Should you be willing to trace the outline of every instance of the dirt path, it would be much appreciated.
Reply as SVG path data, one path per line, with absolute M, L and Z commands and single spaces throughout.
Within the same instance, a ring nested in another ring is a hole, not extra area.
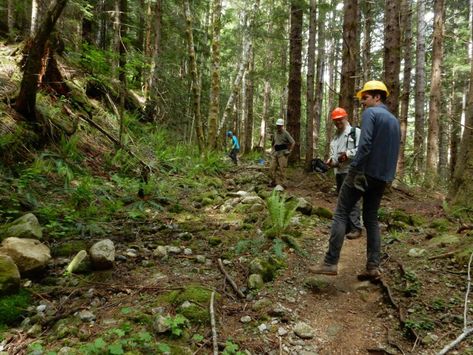
M 317 354 L 352 354 L 385 353 L 388 349 L 394 352 L 393 346 L 399 346 L 405 349 L 409 349 L 411 345 L 402 338 L 397 318 L 391 315 L 393 309 L 385 302 L 382 288 L 367 281 L 363 282 L 358 281 L 356 275 L 363 271 L 366 263 L 366 236 L 356 240 L 345 240 L 339 265 L 339 276 L 316 276 L 320 280 L 328 283 L 327 288 L 319 292 L 309 292 L 301 297 L 297 308 L 299 316 L 315 330 L 316 336 L 310 342 L 317 350 Z M 334 210 L 336 203 L 336 195 L 328 191 L 330 187 L 325 179 L 323 183 L 313 178 L 306 181 L 302 187 L 295 182 L 304 180 L 297 175 L 291 177 L 293 185 L 289 189 L 290 194 L 307 198 L 315 206 L 323 206 Z M 315 230 L 312 248 L 313 264 L 318 264 L 322 260 L 328 244 L 330 221 L 326 221 L 324 225 Z M 304 278 L 315 277 L 307 272 L 302 260 L 298 260 L 301 271 L 296 278 L 298 282 L 304 282 Z

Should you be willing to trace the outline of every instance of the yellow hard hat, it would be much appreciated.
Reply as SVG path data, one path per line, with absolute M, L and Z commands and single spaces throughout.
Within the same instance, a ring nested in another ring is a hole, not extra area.
M 356 96 L 360 101 L 362 96 L 363 92 L 375 90 L 378 90 L 386 92 L 386 96 L 389 96 L 389 92 L 386 86 L 383 82 L 374 80 L 366 82 L 361 90 L 357 92 Z

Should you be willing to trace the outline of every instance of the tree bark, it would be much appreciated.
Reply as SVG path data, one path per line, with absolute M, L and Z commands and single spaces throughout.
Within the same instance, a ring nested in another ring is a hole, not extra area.
M 249 62 L 248 70 L 246 78 L 246 96 L 244 105 L 245 105 L 246 116 L 245 119 L 245 136 L 244 147 L 243 152 L 247 153 L 251 152 L 252 148 L 253 129 L 254 119 L 254 55 L 254 51 L 253 46 L 248 57 L 250 57 Z
M 363 59 L 362 64 L 362 73 L 364 82 L 371 80 L 371 46 L 372 38 L 371 34 L 373 27 L 373 10 L 371 1 L 362 1 L 362 10 L 364 17 L 363 43 L 362 56 Z
M 320 138 L 322 115 L 322 108 L 324 96 L 324 79 L 326 55 L 325 52 L 325 33 L 326 11 L 324 7 L 325 3 L 321 3 L 322 6 L 319 7 L 319 14 L 317 22 L 317 59 L 316 68 L 315 91 L 315 103 L 314 114 L 315 118 L 314 127 L 314 146 L 317 151 Z
M 68 1 L 69 0 L 57 0 L 50 8 L 46 14 L 41 25 L 36 32 L 34 37 L 31 42 L 28 52 L 25 56 L 25 62 L 22 81 L 20 87 L 20 91 L 15 103 L 15 110 L 23 116 L 26 121 L 32 124 L 38 123 L 36 119 L 35 111 L 36 103 L 36 94 L 38 89 L 39 79 L 39 75 L 42 69 L 43 62 L 42 59 L 47 52 L 46 43 L 57 21 Z
M 306 101 L 306 140 L 305 163 L 306 168 L 309 169 L 311 165 L 311 162 L 314 156 L 314 132 L 315 110 L 314 82 L 315 70 L 315 49 L 316 41 L 317 19 L 317 5 L 316 0 L 310 0 L 309 30 L 308 51 L 307 55 L 308 59 L 307 70 L 307 75 L 306 82 L 307 80 Z
M 416 50 L 416 61 L 415 84 L 415 122 L 414 145 L 416 149 L 414 155 L 414 162 L 415 176 L 419 179 L 424 171 L 425 139 L 425 113 L 424 109 L 425 103 L 425 29 L 426 25 L 425 20 L 425 3 L 422 1 L 417 1 L 417 27 Z
M 188 51 L 190 68 L 191 74 L 193 106 L 193 113 L 195 121 L 196 135 L 197 143 L 199 151 L 203 151 L 205 146 L 201 112 L 201 89 L 196 56 L 193 35 L 193 22 L 189 2 L 189 0 L 184 0 L 184 6 L 186 25 L 186 34 L 188 45 Z
M 411 86 L 412 53 L 412 7 L 411 0 L 402 0 L 401 7 L 401 21 L 403 37 L 404 63 L 403 86 L 401 100 L 400 122 L 401 132 L 401 144 L 397 169 L 397 174 L 400 179 L 402 179 L 404 175 L 405 157 L 405 151 L 407 135 L 408 117 L 409 102 Z
M 149 17 L 154 19 L 152 29 L 152 33 L 145 35 L 145 50 L 151 53 L 150 71 L 148 76 L 147 97 L 145 107 L 145 119 L 150 122 L 159 120 L 159 92 L 160 88 L 159 84 L 160 64 L 161 40 L 162 16 L 162 4 L 161 0 L 156 0 L 154 11 L 154 15 Z M 153 41 L 152 45 L 146 42 L 152 40 L 147 37 L 153 37 Z
M 439 122 L 441 106 L 441 76 L 442 68 L 443 46 L 443 26 L 444 0 L 434 0 L 434 30 L 433 39 L 432 62 L 431 89 L 430 93 L 429 108 L 428 143 L 427 148 L 426 171 L 425 182 L 427 187 L 433 187 L 438 166 L 439 158 Z
M 455 170 L 456 165 L 458 160 L 458 156 L 461 140 L 461 119 L 463 111 L 463 98 L 460 92 L 457 92 L 457 87 L 458 85 L 455 79 L 452 88 L 451 101 L 452 113 L 452 118 L 450 134 L 450 177 L 453 178 Z M 465 89 L 465 92 L 468 92 L 468 85 Z M 454 74 L 454 78 L 457 76 Z
M 300 161 L 300 129 L 301 107 L 301 92 L 302 82 L 301 78 L 302 56 L 302 38 L 303 16 L 303 11 L 301 4 L 298 0 L 291 0 L 291 18 L 289 60 L 289 74 L 288 91 L 287 124 L 287 131 L 291 134 L 295 141 L 295 146 L 292 153 L 289 157 L 289 161 L 292 163 Z
M 33 37 L 35 34 L 38 26 L 38 22 L 39 18 L 38 17 L 39 7 L 38 0 L 32 0 L 31 5 L 31 9 L 30 28 L 30 37 Z
M 258 146 L 265 150 L 266 138 L 266 130 L 267 122 L 269 122 L 269 116 L 271 101 L 271 85 L 269 80 L 264 80 L 263 106 L 263 110 L 261 123 L 260 128 L 260 132 Z
M 400 50 L 401 46 L 400 19 L 400 0 L 386 0 L 385 17 L 385 28 L 384 51 L 384 81 L 390 93 L 386 101 L 386 104 L 390 111 L 397 117 L 399 112 L 399 96 L 400 92 L 399 85 L 400 61 L 401 61 Z
M 212 42 L 211 47 L 211 83 L 210 102 L 208 122 L 208 144 L 213 149 L 217 148 L 217 134 L 218 120 L 220 112 L 220 105 L 219 101 L 220 95 L 220 36 L 221 24 L 222 0 L 213 0 Z
M 120 91 L 121 91 L 119 108 L 120 118 L 120 123 L 119 140 L 121 146 L 123 142 L 124 120 L 125 100 L 127 89 L 126 64 L 127 63 L 126 52 L 127 52 L 125 46 L 127 30 L 127 17 L 128 7 L 127 0 L 119 0 L 119 25 L 119 50 L 118 77 L 120 84 Z
M 359 49 L 359 44 L 357 43 L 358 19 L 358 0 L 344 0 L 343 40 L 343 50 L 342 61 L 341 78 L 340 91 L 339 106 L 343 108 L 351 115 L 354 108 L 355 80 L 357 64 L 357 60 Z
M 15 22 L 14 3 L 14 0 L 8 0 L 7 7 L 7 21 L 8 31 L 8 35 L 10 39 L 13 39 L 14 34 Z

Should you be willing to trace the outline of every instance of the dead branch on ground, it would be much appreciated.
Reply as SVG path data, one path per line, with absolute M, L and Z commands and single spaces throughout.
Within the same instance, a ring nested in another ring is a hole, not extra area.
M 245 298 L 245 297 L 241 290 L 239 290 L 239 289 L 235 282 L 230 276 L 224 268 L 222 260 L 219 257 L 218 261 L 218 265 L 220 270 L 224 275 L 226 279 L 227 279 L 234 290 L 238 295 L 241 298 Z

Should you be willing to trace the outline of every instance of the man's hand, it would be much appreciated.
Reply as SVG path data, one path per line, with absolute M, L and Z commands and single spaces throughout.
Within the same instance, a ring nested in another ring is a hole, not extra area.
M 340 153 L 339 154 L 338 161 L 341 163 L 347 161 L 345 160 L 349 160 L 348 159 L 346 152 L 342 152 Z
M 333 162 L 332 158 L 330 158 L 328 159 L 327 160 L 325 163 L 330 167 L 333 167 Z

